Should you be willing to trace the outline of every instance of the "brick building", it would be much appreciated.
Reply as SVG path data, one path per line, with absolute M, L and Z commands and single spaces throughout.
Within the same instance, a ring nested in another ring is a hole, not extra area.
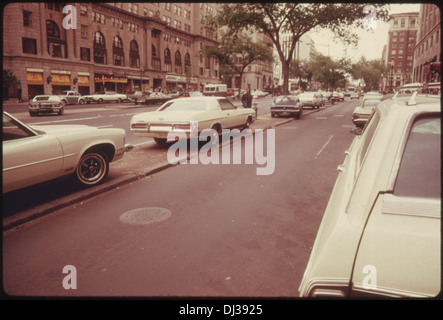
M 84 95 L 104 90 L 114 90 L 121 93 L 138 90 L 146 91 L 164 88 L 173 91 L 185 88 L 201 89 L 205 83 L 219 83 L 218 65 L 212 60 L 197 54 L 204 45 L 217 45 L 217 35 L 211 32 L 201 24 L 201 17 L 217 9 L 218 4 L 199 3 L 37 3 L 8 3 L 3 9 L 3 69 L 12 71 L 21 83 L 23 99 L 39 94 L 59 94 L 62 90 L 75 89 Z M 64 21 L 73 11 L 62 12 L 67 4 L 75 7 L 76 19 L 66 21 L 76 28 L 64 28 Z M 14 88 L 10 88 L 10 96 L 14 96 Z
M 384 77 L 384 88 L 388 91 L 396 87 L 412 82 L 413 68 L 414 52 L 419 22 L 419 12 L 408 12 L 406 13 L 393 14 L 390 21 L 387 47 L 386 52 L 383 53 L 383 59 L 388 68 L 387 73 Z
M 440 31 L 441 27 L 441 17 L 439 7 L 433 4 L 421 4 L 420 9 L 420 21 L 417 41 L 415 46 L 414 63 L 414 82 L 427 83 L 436 82 L 440 82 L 441 78 L 441 71 L 440 67 L 441 59 L 441 35 Z

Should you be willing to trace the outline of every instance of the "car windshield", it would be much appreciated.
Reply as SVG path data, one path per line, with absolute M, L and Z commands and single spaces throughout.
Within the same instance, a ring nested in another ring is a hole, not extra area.
M 34 99 L 34 101 L 60 101 L 59 97 L 57 96 L 36 96 Z
M 207 110 L 207 102 L 203 100 L 182 100 L 180 101 L 172 101 L 165 104 L 160 110 L 161 111 L 203 111 Z
M 276 97 L 274 101 L 274 104 L 277 105 L 296 105 L 299 101 L 298 97 L 294 96 L 282 96 L 280 97 Z
M 415 121 L 408 138 L 399 169 L 394 189 L 394 195 L 403 196 L 441 198 L 441 147 L 440 141 L 441 135 L 441 120 L 439 116 L 433 117 L 421 117 Z
M 372 99 L 368 100 L 364 100 L 363 105 L 363 107 L 374 107 L 378 105 L 381 101 L 377 99 Z

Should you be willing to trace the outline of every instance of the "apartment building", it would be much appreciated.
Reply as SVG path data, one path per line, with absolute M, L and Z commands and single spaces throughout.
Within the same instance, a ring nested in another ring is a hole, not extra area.
M 441 71 L 440 67 L 441 59 L 441 35 L 440 31 L 441 27 L 441 17 L 439 7 L 433 4 L 421 4 L 420 9 L 420 21 L 417 40 L 415 47 L 414 58 L 414 82 L 427 83 L 436 82 L 440 82 L 441 78 Z
M 385 80 L 388 84 L 386 89 L 388 91 L 404 84 L 412 82 L 414 53 L 419 23 L 419 12 L 408 12 L 406 13 L 393 14 L 389 27 L 387 52 L 384 54 L 388 69 Z
M 98 91 L 109 90 L 120 92 L 157 90 L 161 88 L 173 91 L 185 88 L 200 89 L 207 83 L 219 83 L 218 66 L 213 59 L 206 58 L 199 54 L 199 50 L 205 45 L 217 45 L 217 35 L 201 24 L 201 19 L 205 14 L 214 12 L 219 4 L 201 3 L 46 3 L 19 2 L 6 4 L 3 13 L 3 69 L 12 71 L 20 82 L 24 100 L 37 94 L 57 94 L 64 90 L 74 89 L 83 94 L 94 93 Z M 76 9 L 63 12 L 64 7 L 71 5 Z M 67 29 L 64 22 L 70 22 Z M 67 20 L 68 16 L 76 21 Z

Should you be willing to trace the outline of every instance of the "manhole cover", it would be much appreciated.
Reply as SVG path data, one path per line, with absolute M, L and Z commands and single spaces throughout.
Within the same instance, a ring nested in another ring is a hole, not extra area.
M 120 216 L 120 221 L 127 224 L 136 225 L 141 225 L 148 224 L 165 220 L 171 216 L 171 211 L 167 209 L 163 208 L 155 207 L 149 207 L 145 208 L 141 208 L 132 210 L 125 213 Z

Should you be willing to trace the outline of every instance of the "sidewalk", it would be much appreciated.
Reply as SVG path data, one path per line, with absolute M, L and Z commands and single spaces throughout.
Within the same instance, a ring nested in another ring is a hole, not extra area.
M 109 174 L 105 182 L 97 186 L 83 189 L 79 191 L 38 206 L 29 209 L 11 216 L 3 218 L 3 231 L 7 230 L 66 207 L 119 187 L 149 176 L 173 166 L 167 160 L 167 154 L 168 146 L 161 146 L 153 142 L 135 147 L 130 152 L 126 153 L 122 159 L 110 164 L 110 169 Z M 272 128 L 294 120 L 294 118 L 272 118 L 269 113 L 268 115 L 259 116 L 250 127 L 253 132 L 257 129 L 267 130 Z M 303 115 L 317 112 L 322 109 L 316 109 L 314 110 L 306 110 Z

